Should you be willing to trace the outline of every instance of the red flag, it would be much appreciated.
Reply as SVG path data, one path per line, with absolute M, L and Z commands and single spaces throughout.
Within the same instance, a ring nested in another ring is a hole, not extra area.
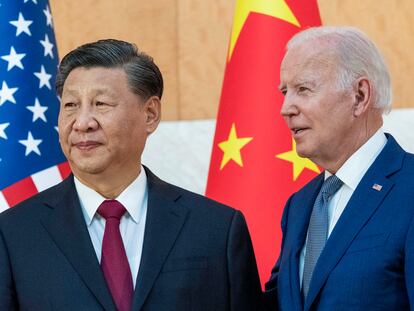
M 280 114 L 283 98 L 278 89 L 280 64 L 285 52 L 286 43 L 294 34 L 303 29 L 321 24 L 316 0 L 303 1 L 299 0 L 237 0 L 233 27 L 223 85 L 209 172 L 206 195 L 214 199 L 243 211 L 251 233 L 262 283 L 266 281 L 278 255 L 281 241 L 280 220 L 284 205 L 290 195 L 301 187 L 319 172 L 318 167 L 309 160 L 298 157 L 292 137 Z

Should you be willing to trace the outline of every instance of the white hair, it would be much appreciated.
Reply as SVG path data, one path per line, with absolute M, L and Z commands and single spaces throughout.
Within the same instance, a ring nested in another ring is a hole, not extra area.
M 339 83 L 342 88 L 348 88 L 358 78 L 364 76 L 368 78 L 372 84 L 373 88 L 373 99 L 374 107 L 382 109 L 383 112 L 389 112 L 391 108 L 392 92 L 389 72 L 384 60 L 379 50 L 373 42 L 361 31 L 353 27 L 345 27 L 321 26 L 307 29 L 293 36 L 286 46 L 288 50 L 295 46 L 297 46 L 310 40 L 316 40 L 321 39 L 325 43 L 332 47 L 332 52 L 338 56 L 340 62 L 339 75 Z

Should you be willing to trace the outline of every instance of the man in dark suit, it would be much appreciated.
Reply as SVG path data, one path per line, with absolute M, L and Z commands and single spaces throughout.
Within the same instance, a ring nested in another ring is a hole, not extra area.
M 150 56 L 137 50 L 134 45 L 119 40 L 102 40 L 81 46 L 64 57 L 60 65 L 56 85 L 61 101 L 59 120 L 59 139 L 74 174 L 56 186 L 37 195 L 0 215 L 0 310 L 118 310 L 122 311 L 137 310 L 155 311 L 170 310 L 258 310 L 260 297 L 260 285 L 253 250 L 245 220 L 240 212 L 162 181 L 141 165 L 141 156 L 148 135 L 155 130 L 160 120 L 160 101 L 163 89 L 162 75 Z
M 359 30 L 348 27 L 319 27 L 306 30 L 291 39 L 281 66 L 281 79 L 280 90 L 285 95 L 281 112 L 295 140 L 298 154 L 310 159 L 326 170 L 291 196 L 285 207 L 282 219 L 283 238 L 280 256 L 266 285 L 265 298 L 268 310 L 297 311 L 348 311 L 413 310 L 414 303 L 414 157 L 402 149 L 392 136 L 382 131 L 382 114 L 391 108 L 391 90 L 389 74 L 383 59 L 375 45 Z

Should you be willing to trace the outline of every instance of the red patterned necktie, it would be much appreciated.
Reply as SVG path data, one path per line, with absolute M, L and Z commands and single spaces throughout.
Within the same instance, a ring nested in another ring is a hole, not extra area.
M 105 200 L 99 207 L 97 211 L 100 215 L 106 219 L 106 223 L 105 228 L 102 245 L 102 249 L 101 266 L 108 286 L 118 311 L 130 311 L 132 302 L 133 292 L 133 285 L 131 272 L 119 228 L 120 220 L 126 209 L 121 203 L 115 200 Z

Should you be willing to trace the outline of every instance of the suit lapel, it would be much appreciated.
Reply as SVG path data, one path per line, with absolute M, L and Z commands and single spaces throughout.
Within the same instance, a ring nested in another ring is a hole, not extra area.
M 177 238 L 182 227 L 185 222 L 188 209 L 176 203 L 181 195 L 171 190 L 170 186 L 160 180 L 147 169 L 146 170 L 148 181 L 148 206 L 143 248 L 141 261 L 137 279 L 132 310 L 140 310 L 142 307 L 166 259 Z
M 68 260 L 74 269 L 105 310 L 116 310 L 102 273 L 86 226 L 73 180 L 73 176 L 61 183 L 61 188 L 56 192 L 54 201 L 45 203 L 52 209 L 52 212 L 42 220 L 43 225 L 57 246 Z
M 288 216 L 289 220 L 288 229 L 293 231 L 288 234 L 290 238 L 287 244 L 291 245 L 288 261 L 289 265 L 289 269 L 281 269 L 281 273 L 289 273 L 289 275 L 281 276 L 280 280 L 289 280 L 289 289 L 290 293 L 287 297 L 291 297 L 289 303 L 291 310 L 302 310 L 303 308 L 300 285 L 299 278 L 299 264 L 300 254 L 306 239 L 308 225 L 314 202 L 322 184 L 324 179 L 324 172 L 309 183 L 303 190 L 298 193 L 292 202 L 290 209 L 292 214 Z M 282 293 L 281 296 L 285 296 Z
M 309 310 L 317 295 L 322 288 L 331 271 L 340 260 L 354 239 L 371 217 L 392 188 L 395 182 L 387 178 L 400 169 L 405 153 L 390 135 L 388 141 L 383 150 L 362 179 L 352 196 L 329 238 L 315 268 L 311 282 L 309 292 L 305 303 L 304 310 Z M 381 189 L 377 190 L 372 187 L 376 184 L 381 185 Z

